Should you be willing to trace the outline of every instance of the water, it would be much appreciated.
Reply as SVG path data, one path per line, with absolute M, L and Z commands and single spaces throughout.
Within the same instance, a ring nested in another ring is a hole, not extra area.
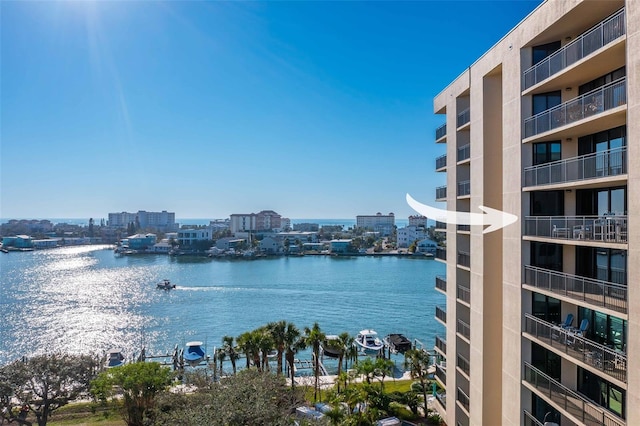
M 127 355 L 138 352 L 144 344 L 151 354 L 164 353 L 190 340 L 205 340 L 209 354 L 225 335 L 237 336 L 272 321 L 283 319 L 294 323 L 301 329 L 317 321 L 326 334 L 338 334 L 345 331 L 355 335 L 360 329 L 373 328 L 382 335 L 399 332 L 433 347 L 434 335 L 444 332 L 434 318 L 435 305 L 444 304 L 444 296 L 434 290 L 435 275 L 445 274 L 445 265 L 432 260 L 389 257 L 365 257 L 343 258 L 316 256 L 247 260 L 220 260 L 152 255 L 117 257 L 103 246 L 83 246 L 21 253 L 0 254 L 0 365 L 22 356 L 55 351 L 67 351 L 77 353 L 103 353 L 111 347 L 122 347 Z M 155 284 L 165 277 L 178 285 L 171 291 L 156 290 Z

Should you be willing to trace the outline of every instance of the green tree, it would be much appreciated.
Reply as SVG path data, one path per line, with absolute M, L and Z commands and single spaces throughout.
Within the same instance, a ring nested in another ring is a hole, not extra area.
M 287 322 L 283 320 L 269 323 L 267 326 L 269 330 L 277 352 L 277 374 L 281 376 L 283 369 L 283 357 L 285 349 L 285 337 L 287 326 Z
M 418 240 L 416 240 L 412 242 L 412 243 L 408 248 L 408 252 L 411 253 L 415 253 L 417 249 Z
M 116 392 L 121 393 L 123 397 L 122 416 L 128 426 L 145 426 L 145 411 L 155 408 L 155 399 L 158 394 L 170 385 L 173 375 L 170 369 L 155 362 L 140 362 L 106 370 L 101 373 L 91 384 L 91 391 L 97 399 L 104 401 L 113 400 Z
M 236 339 L 237 344 L 240 349 L 245 355 L 246 361 L 246 365 L 247 369 L 250 368 L 251 362 L 254 358 L 254 354 L 257 354 L 258 351 L 257 346 L 253 333 L 249 331 L 250 332 L 245 332 L 238 336 Z M 256 365 L 259 366 L 259 363 Z
M 222 348 L 228 357 L 232 365 L 233 375 L 235 375 L 237 370 L 236 362 L 240 356 L 237 351 L 234 345 L 234 338 L 231 336 L 224 336 L 222 339 Z
M 412 379 L 416 379 L 419 380 L 421 387 L 423 399 L 423 403 L 425 404 L 425 411 L 426 413 L 427 390 L 429 381 L 428 378 L 429 374 L 428 369 L 431 364 L 430 360 L 431 358 L 428 352 L 420 349 L 411 349 L 405 353 L 405 368 L 410 370 Z
M 289 370 L 291 382 L 291 388 L 293 389 L 295 385 L 295 370 L 294 366 L 295 354 L 306 347 L 305 339 L 302 336 L 300 331 L 295 324 L 289 322 L 286 327 L 284 339 L 284 344 L 285 356 Z
M 319 324 L 316 321 L 311 328 L 305 328 L 305 337 L 306 345 L 311 346 L 314 360 L 314 400 L 317 401 L 319 386 L 320 362 L 320 345 L 326 340 L 326 336 L 320 328 Z
M 9 392 L 13 393 L 11 397 L 22 406 L 27 407 L 36 417 L 39 426 L 45 426 L 52 412 L 85 394 L 88 393 L 90 381 L 95 377 L 98 367 L 98 361 L 92 357 L 86 355 L 50 354 L 32 357 L 24 361 L 16 361 L 0 368 L 0 388 L 3 394 Z M 2 395 L 0 399 L 6 401 L 7 395 Z

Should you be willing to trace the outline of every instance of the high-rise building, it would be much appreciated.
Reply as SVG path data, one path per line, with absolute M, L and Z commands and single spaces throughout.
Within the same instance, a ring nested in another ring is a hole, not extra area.
M 436 143 L 446 144 L 446 154 L 436 159 L 436 170 L 446 173 L 447 186 L 436 189 L 436 200 L 445 201 L 449 210 L 477 213 L 482 205 L 517 215 L 520 220 L 497 231 L 484 234 L 481 226 L 446 224 L 447 247 L 436 254 L 446 265 L 446 276 L 436 277 L 436 288 L 447 296 L 446 305 L 436 308 L 436 318 L 446 326 L 446 334 L 437 337 L 435 350 L 447 361 L 438 365 L 435 376 L 445 390 L 433 402 L 448 425 L 541 425 L 554 422 L 560 425 L 640 425 L 640 291 L 637 287 L 640 274 L 640 0 L 546 0 L 434 98 L 434 111 L 446 119 L 436 131 Z
M 379 212 L 374 215 L 360 215 L 356 216 L 356 227 L 360 228 L 369 229 L 379 233 L 383 236 L 387 236 L 392 234 L 395 227 L 395 217 L 393 213 L 389 213 L 387 216 Z

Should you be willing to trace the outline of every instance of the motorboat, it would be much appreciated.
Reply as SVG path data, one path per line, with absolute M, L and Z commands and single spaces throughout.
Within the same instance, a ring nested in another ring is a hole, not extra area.
M 332 358 L 339 358 L 342 353 L 344 352 L 344 348 L 340 347 L 339 340 L 339 336 L 335 335 L 327 335 L 325 340 L 322 344 L 323 355 Z
M 366 354 L 377 354 L 383 349 L 384 345 L 383 341 L 379 338 L 377 332 L 371 329 L 366 329 L 360 331 L 357 335 L 355 340 L 355 344 L 360 350 Z
M 124 365 L 126 361 L 121 349 L 113 348 L 108 351 L 106 366 L 108 368 L 118 367 Z
M 203 342 L 199 341 L 194 341 L 186 343 L 186 348 L 184 352 L 184 360 L 192 366 L 195 366 L 201 363 L 205 356 L 205 352 L 203 346 Z
M 176 285 L 171 283 L 169 279 L 165 279 L 163 280 L 157 284 L 157 288 L 160 289 L 166 290 L 175 289 L 176 287 Z
M 412 349 L 412 344 L 410 340 L 402 334 L 389 334 L 385 339 L 385 341 L 388 345 L 393 353 L 398 353 L 403 354 L 408 350 Z

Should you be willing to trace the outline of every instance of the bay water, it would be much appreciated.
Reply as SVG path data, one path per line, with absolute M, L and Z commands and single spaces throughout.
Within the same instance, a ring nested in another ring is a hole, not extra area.
M 346 331 L 353 335 L 362 329 L 373 328 L 382 336 L 391 333 L 401 333 L 432 348 L 436 334 L 442 335 L 444 330 L 434 318 L 435 306 L 444 304 L 446 298 L 434 289 L 435 275 L 445 275 L 445 265 L 434 260 L 408 257 L 341 257 L 321 256 L 281 257 L 250 260 L 224 260 L 194 257 L 171 257 L 164 255 L 142 255 L 118 257 L 106 246 L 80 246 L 0 255 L 0 365 L 24 356 L 61 351 L 76 353 L 103 354 L 112 347 L 120 347 L 128 357 L 146 347 L 148 354 L 164 354 L 192 340 L 204 341 L 210 354 L 225 335 L 236 336 L 272 321 L 285 320 L 294 323 L 301 329 L 317 321 L 325 334 L 338 334 Z M 167 291 L 156 289 L 156 283 L 166 278 L 177 284 L 177 289 Z

